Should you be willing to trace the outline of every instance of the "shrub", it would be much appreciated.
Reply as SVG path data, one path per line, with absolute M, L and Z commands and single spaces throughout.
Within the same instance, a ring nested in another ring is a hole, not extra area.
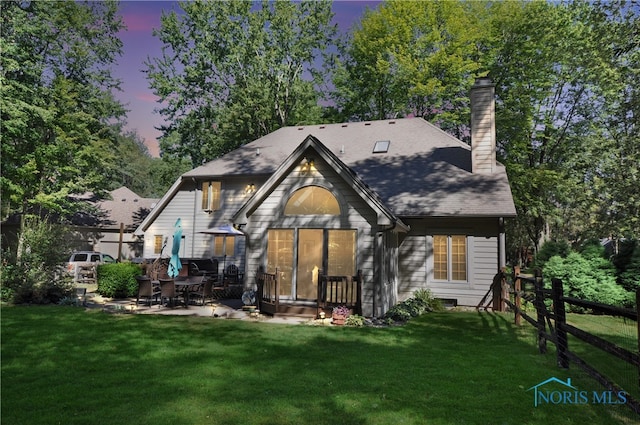
M 106 297 L 115 298 L 123 298 L 136 296 L 138 285 L 135 277 L 142 274 L 142 270 L 139 265 L 127 262 L 122 263 L 104 264 L 97 266 L 97 271 L 98 293 Z
M 395 305 L 388 310 L 384 317 L 398 322 L 405 322 L 414 317 L 436 310 L 442 310 L 443 308 L 441 302 L 433 297 L 431 293 L 428 289 L 422 289 L 415 291 L 413 297 Z
M 563 258 L 556 256 L 550 258 L 544 269 L 546 285 L 550 287 L 552 278 L 557 278 L 563 281 L 565 295 L 590 301 L 619 306 L 629 306 L 632 301 L 631 293 L 627 291 L 616 283 L 615 270 L 612 264 L 606 259 L 599 257 L 584 258 L 581 254 L 574 252 Z
M 49 223 L 46 219 L 31 216 L 25 217 L 19 237 L 19 247 L 17 253 L 5 249 L 2 254 L 3 262 L 0 270 L 2 283 L 1 300 L 17 303 L 36 303 L 41 304 L 56 303 L 61 299 L 71 294 L 73 289 L 71 277 L 65 273 L 63 264 L 68 258 L 70 250 L 65 238 L 67 232 L 66 227 Z
M 562 258 L 566 258 L 571 251 L 569 244 L 565 241 L 547 241 L 542 245 L 535 258 L 533 268 L 543 269 L 546 263 L 549 259 L 553 257 L 558 256 Z
M 423 303 L 428 311 L 440 311 L 445 310 L 441 300 L 433 297 L 432 292 L 428 289 L 419 289 L 413 293 L 413 298 Z
M 360 327 L 364 326 L 364 319 L 362 316 L 355 314 L 348 316 L 345 321 L 345 326 Z
M 396 322 L 405 322 L 411 319 L 412 315 L 404 302 L 403 303 L 397 304 L 392 307 L 387 311 L 385 315 L 385 319 L 390 319 Z
M 629 291 L 635 291 L 640 289 L 640 244 L 635 240 L 621 242 L 620 254 L 614 259 L 619 272 L 618 279 L 619 284 Z

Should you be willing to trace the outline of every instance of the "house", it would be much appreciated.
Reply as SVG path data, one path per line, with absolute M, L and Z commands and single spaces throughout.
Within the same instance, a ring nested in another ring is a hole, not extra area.
M 126 187 L 121 187 L 110 192 L 107 199 L 99 200 L 91 193 L 73 196 L 74 200 L 86 204 L 85 211 L 75 213 L 66 220 L 70 232 L 68 236 L 70 244 L 75 251 L 99 251 L 110 255 L 115 258 L 128 259 L 138 258 L 142 256 L 143 241 L 141 237 L 133 235 L 135 230 L 146 216 L 156 205 L 158 199 L 141 197 Z M 20 225 L 20 215 L 14 215 L 1 224 L 3 246 L 16 250 Z
M 71 219 L 72 237 L 78 250 L 93 250 L 108 254 L 115 258 L 128 259 L 138 258 L 142 256 L 143 240 L 134 234 L 136 228 L 155 206 L 159 199 L 141 197 L 128 188 L 123 186 L 110 192 L 110 199 L 96 201 L 86 200 L 97 208 L 98 214 L 75 214 Z
M 178 179 L 136 231 L 136 235 L 144 235 L 144 258 L 161 256 L 161 242 L 172 235 L 174 222 L 181 217 L 183 233 L 180 256 L 187 258 L 218 258 L 221 264 L 235 264 L 245 272 L 245 287 L 254 288 L 256 271 L 260 268 L 273 272 L 277 268 L 281 282 L 280 295 L 287 303 L 303 305 L 317 300 L 318 275 L 353 275 L 360 269 L 364 277 L 361 296 L 362 313 L 367 316 L 381 316 L 394 304 L 410 297 L 416 289 L 427 288 L 437 297 L 463 305 L 476 305 L 487 292 L 496 273 L 506 263 L 504 220 L 516 214 L 505 168 L 495 160 L 494 86 L 487 79 L 479 79 L 472 89 L 471 147 L 420 118 L 284 127 L 184 174 Z M 208 235 L 202 232 L 209 228 L 231 223 L 245 236 Z

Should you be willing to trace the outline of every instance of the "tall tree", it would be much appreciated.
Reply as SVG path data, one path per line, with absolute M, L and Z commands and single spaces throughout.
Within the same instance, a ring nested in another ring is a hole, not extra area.
M 377 11 L 368 11 L 353 33 L 335 77 L 336 92 L 335 101 L 345 118 L 370 119 L 381 119 L 411 115 L 423 117 L 461 138 L 467 138 L 469 115 L 468 90 L 481 67 L 479 49 L 482 40 L 488 36 L 475 13 L 487 12 L 470 4 L 452 1 L 415 2 L 411 1 L 387 1 Z
M 598 116 L 588 161 L 576 164 L 583 177 L 587 190 L 580 190 L 576 196 L 579 201 L 576 208 L 581 216 L 589 218 L 593 235 L 599 237 L 605 236 L 633 238 L 640 238 L 640 197 L 637 192 L 640 181 L 640 84 L 640 1 L 630 2 L 602 2 L 584 10 L 584 18 L 592 27 L 592 42 L 600 54 L 595 64 L 604 72 L 600 74 L 602 101 L 597 104 Z
M 23 213 L 45 210 L 63 213 L 72 209 L 68 195 L 91 191 L 98 194 L 108 188 L 109 178 L 113 169 L 110 151 L 117 129 L 112 124 L 124 115 L 124 108 L 111 96 L 111 90 L 117 88 L 120 83 L 111 76 L 109 67 L 121 52 L 121 43 L 115 36 L 123 26 L 116 12 L 116 4 L 112 2 L 50 2 L 2 1 L 0 5 L 2 24 L 0 28 L 0 48 L 2 52 L 2 66 L 0 70 L 0 142 L 2 153 L 2 217 L 14 212 Z
M 601 159 L 617 155 L 608 147 L 616 139 L 608 128 L 613 129 L 613 110 L 608 105 L 617 95 L 621 68 L 613 59 L 610 48 L 602 35 L 613 28 L 610 14 L 600 13 L 597 5 L 580 2 L 557 4 L 541 3 L 527 3 L 494 21 L 494 30 L 499 34 L 496 57 L 490 73 L 497 85 L 498 106 L 497 111 L 498 147 L 507 166 L 518 213 L 519 228 L 526 229 L 529 242 L 537 247 L 551 235 L 576 241 L 589 236 L 590 231 L 603 230 L 596 213 L 608 202 L 604 199 L 612 193 L 599 183 L 603 172 L 612 177 L 606 170 Z M 623 127 L 629 124 L 624 112 L 617 111 Z
M 147 75 L 151 85 L 161 102 L 160 112 L 169 124 L 162 129 L 161 148 L 163 156 L 188 157 L 195 167 L 204 161 L 217 157 L 241 145 L 283 126 L 316 121 L 322 112 L 317 104 L 318 97 L 314 88 L 313 75 L 321 70 L 317 62 L 321 54 L 333 45 L 336 27 L 330 23 L 332 15 L 330 1 L 307 1 L 297 2 L 281 1 L 256 3 L 234 0 L 226 2 L 193 1 L 181 3 L 182 13 L 173 12 L 162 17 L 161 26 L 155 33 L 164 45 L 162 57 L 147 60 Z

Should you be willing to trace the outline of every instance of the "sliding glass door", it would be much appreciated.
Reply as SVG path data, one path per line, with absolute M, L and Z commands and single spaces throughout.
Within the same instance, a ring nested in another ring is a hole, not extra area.
M 315 300 L 317 296 L 318 277 L 324 271 L 331 275 L 354 275 L 356 271 L 356 230 L 318 229 L 270 229 L 268 233 L 267 260 L 267 271 L 273 273 L 278 267 L 281 283 L 281 295 L 284 299 L 301 300 Z

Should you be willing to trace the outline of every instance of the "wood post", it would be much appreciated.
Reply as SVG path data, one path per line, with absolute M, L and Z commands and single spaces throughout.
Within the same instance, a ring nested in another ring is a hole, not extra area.
M 568 345 L 567 333 L 565 328 L 566 322 L 566 316 L 563 295 L 563 285 L 560 279 L 552 278 L 552 290 L 553 304 L 555 316 L 557 362 L 559 367 L 564 368 L 569 368 Z
M 545 336 L 545 316 L 546 316 L 544 300 L 543 283 L 541 271 L 538 268 L 535 272 L 534 284 L 535 296 L 535 305 L 537 316 L 538 342 L 538 346 L 541 354 L 545 354 L 547 351 L 547 340 Z
M 502 299 L 502 284 L 504 277 L 504 273 L 498 272 L 494 277 L 492 284 L 493 308 L 492 306 L 494 312 L 497 311 L 501 312 L 505 311 L 505 305 Z
M 120 224 L 119 240 L 118 249 L 118 253 L 117 262 L 121 262 L 122 258 L 123 235 L 124 233 L 124 224 L 122 221 Z
M 522 282 L 520 276 L 520 267 L 515 265 L 514 272 L 514 296 L 515 312 L 514 321 L 517 326 L 521 326 L 521 316 L 520 312 L 521 306 L 521 290 Z

